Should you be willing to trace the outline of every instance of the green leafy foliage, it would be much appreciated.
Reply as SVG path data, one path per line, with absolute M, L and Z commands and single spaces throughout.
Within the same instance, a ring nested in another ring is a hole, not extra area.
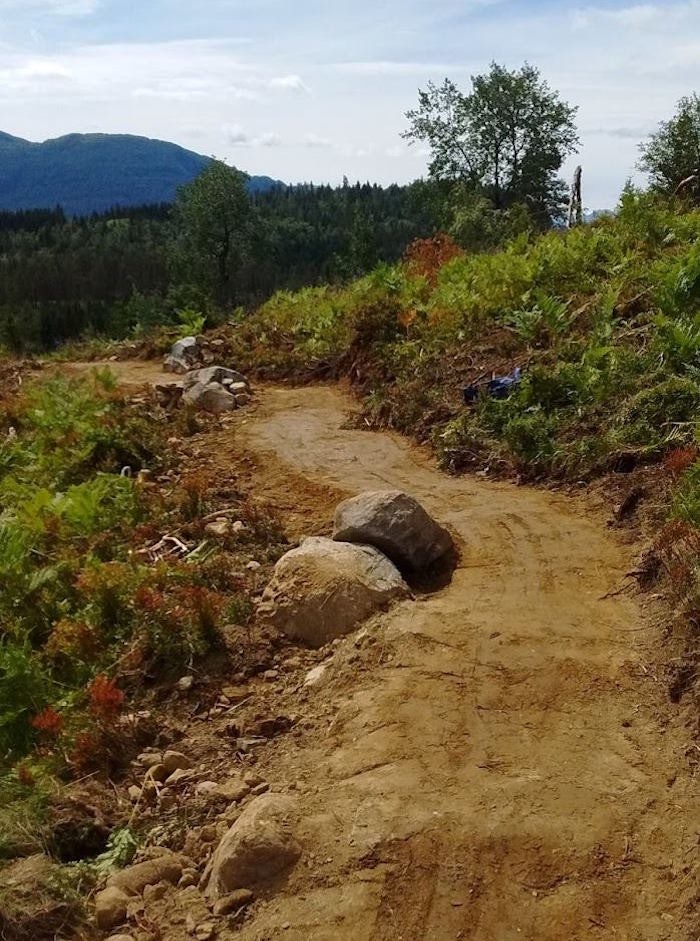
M 181 325 L 180 336 L 185 337 L 193 335 L 196 336 L 203 333 L 206 323 L 206 315 L 189 308 L 184 308 L 177 311 L 178 319 Z
M 649 174 L 652 185 L 656 190 L 669 195 L 677 193 L 697 204 L 700 200 L 700 180 L 698 176 L 698 155 L 700 151 L 700 97 L 696 94 L 680 99 L 676 113 L 670 120 L 661 124 L 659 128 L 641 147 L 640 168 Z
M 121 827 L 114 830 L 109 839 L 107 849 L 94 860 L 91 866 L 96 875 L 106 876 L 117 869 L 121 869 L 129 865 L 135 856 L 139 844 L 136 836 L 129 827 Z
M 439 86 L 432 83 L 419 92 L 418 108 L 407 113 L 410 126 L 404 137 L 410 141 L 427 142 L 432 152 L 431 176 L 462 181 L 477 195 L 486 196 L 498 210 L 517 204 L 533 206 L 542 223 L 547 224 L 561 202 L 563 187 L 556 175 L 567 155 L 576 150 L 578 140 L 574 120 L 576 109 L 563 102 L 541 77 L 539 71 L 527 63 L 519 69 L 511 71 L 494 62 L 487 73 L 471 77 L 471 90 L 463 92 L 448 78 Z

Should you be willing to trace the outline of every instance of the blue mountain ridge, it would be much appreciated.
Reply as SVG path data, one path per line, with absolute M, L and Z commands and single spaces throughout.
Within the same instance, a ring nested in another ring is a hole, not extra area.
M 119 206 L 133 206 L 151 203 L 168 203 L 174 200 L 178 187 L 193 180 L 212 159 L 171 143 L 139 136 L 122 134 L 73 134 L 37 143 L 0 132 L 0 210 L 15 210 L 61 206 L 68 215 L 86 215 Z M 280 183 L 266 176 L 249 176 L 250 191 L 264 191 Z

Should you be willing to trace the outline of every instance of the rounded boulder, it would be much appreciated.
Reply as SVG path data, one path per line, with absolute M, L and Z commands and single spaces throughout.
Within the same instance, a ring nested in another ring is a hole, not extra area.
M 370 616 L 389 607 L 391 603 L 409 596 L 411 592 L 394 564 L 379 551 L 370 546 L 338 542 L 325 538 L 314 537 L 305 540 L 302 545 L 283 556 L 276 565 L 272 580 L 265 591 L 259 613 L 290 637 L 300 640 L 315 648 L 321 647 L 333 640 L 349 633 Z
M 415 575 L 425 572 L 455 552 L 455 547 L 450 533 L 432 518 L 416 499 L 401 491 L 377 491 L 362 493 L 341 503 L 337 508 L 334 521 L 333 538 L 337 542 L 370 545 L 381 551 L 406 575 Z

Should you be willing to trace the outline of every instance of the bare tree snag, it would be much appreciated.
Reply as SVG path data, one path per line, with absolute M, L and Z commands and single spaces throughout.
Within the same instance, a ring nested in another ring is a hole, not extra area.
M 582 167 L 578 166 L 575 171 L 571 189 L 568 218 L 568 228 L 572 228 L 576 225 L 580 225 L 583 221 L 582 200 Z
M 699 175 L 698 171 L 686 178 L 680 182 L 674 191 L 673 196 L 676 196 L 684 189 L 690 184 L 698 181 Z

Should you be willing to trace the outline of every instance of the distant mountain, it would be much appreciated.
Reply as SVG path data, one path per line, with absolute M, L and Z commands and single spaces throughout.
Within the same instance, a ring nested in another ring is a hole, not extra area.
M 211 159 L 171 143 L 132 135 L 88 134 L 73 134 L 40 143 L 35 143 L 0 132 L 0 210 L 13 210 L 61 206 L 70 215 L 84 215 L 118 206 L 130 206 L 173 201 L 178 187 L 194 179 Z M 269 177 L 252 176 L 249 184 L 251 191 L 267 190 L 278 183 Z

